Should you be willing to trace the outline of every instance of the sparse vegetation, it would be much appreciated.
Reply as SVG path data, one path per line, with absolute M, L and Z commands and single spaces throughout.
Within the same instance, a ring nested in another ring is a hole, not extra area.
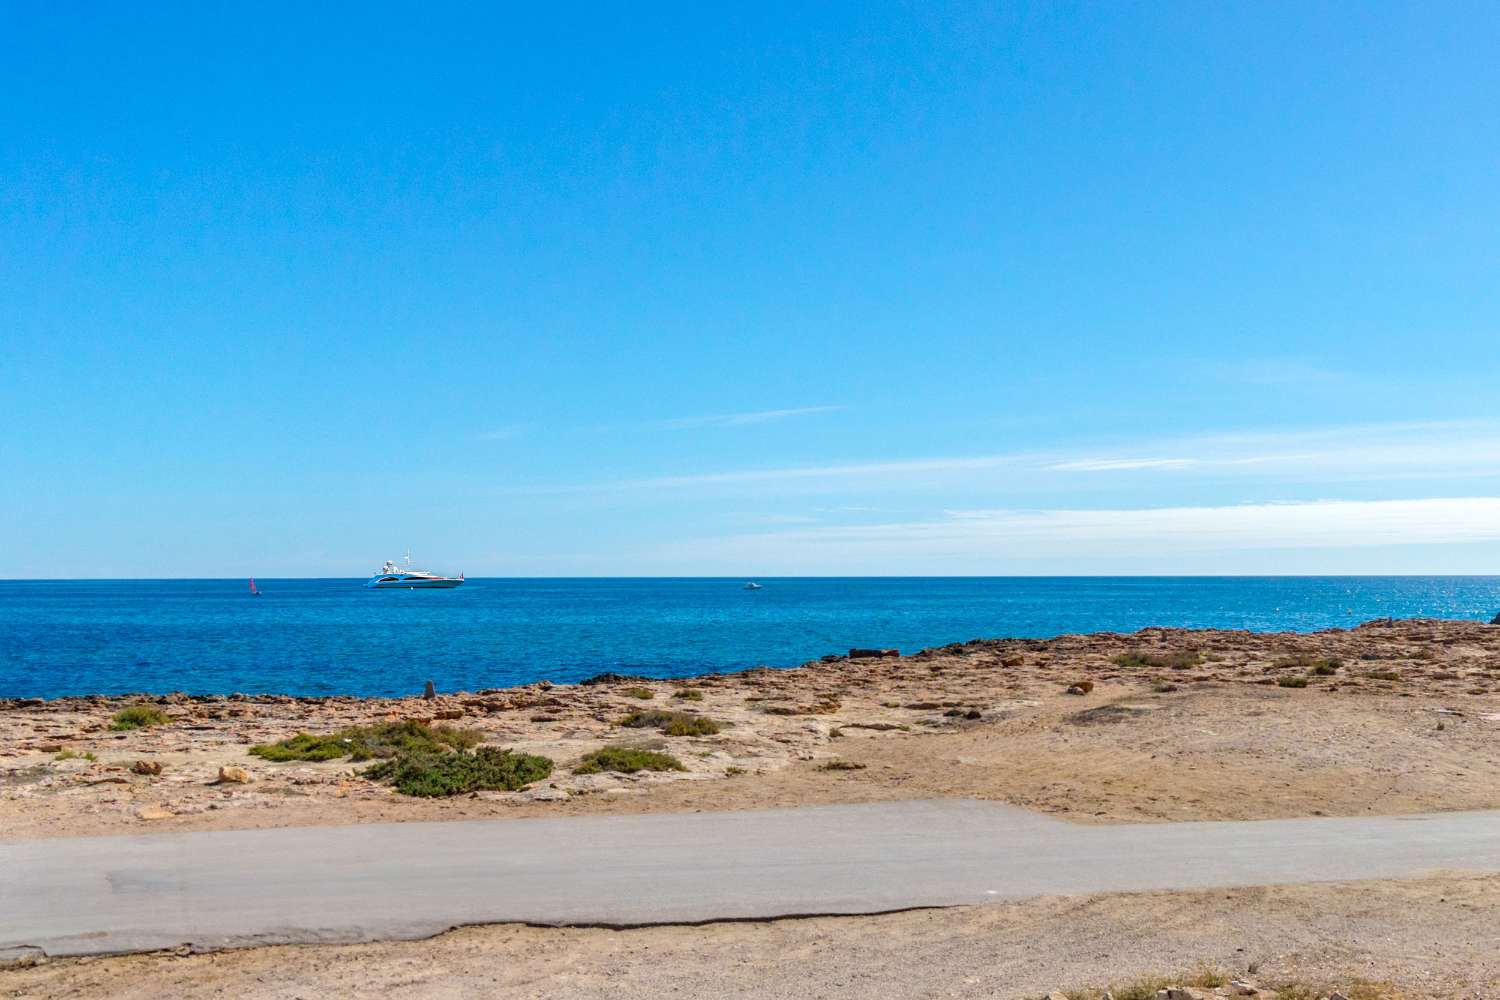
M 1272 665 L 1272 669 L 1289 670 L 1294 669 L 1303 671 L 1314 676 L 1332 676 L 1343 666 L 1343 661 L 1336 657 L 1321 657 L 1303 653 L 1279 658 Z
M 405 752 L 372 765 L 363 772 L 366 777 L 390 783 L 402 794 L 420 797 L 442 797 L 482 790 L 514 791 L 550 776 L 554 763 L 547 757 L 517 753 L 493 747 L 481 747 L 475 751 L 459 750 Z
M 1161 653 L 1152 653 L 1141 651 L 1131 651 L 1114 656 L 1111 661 L 1122 668 L 1133 669 L 1141 668 L 1185 670 L 1201 665 L 1204 658 L 1202 652 L 1197 650 L 1178 650 Z
M 1155 693 L 1169 693 L 1178 690 L 1177 685 L 1165 680 L 1157 680 L 1152 685 L 1151 690 Z
M 1368 671 L 1365 676 L 1371 679 L 1376 680 L 1393 682 L 1401 680 L 1401 676 L 1397 671 L 1389 670 Z
M 109 727 L 112 730 L 121 731 L 155 727 L 165 725 L 170 721 L 167 715 L 155 707 L 144 705 L 136 705 L 121 710 L 114 715 Z
M 849 771 L 862 770 L 866 768 L 866 764 L 838 759 L 834 759 L 819 765 L 817 770 L 824 771 Z
M 768 706 L 763 710 L 766 714 L 782 716 L 795 716 L 833 714 L 838 712 L 842 706 L 840 701 L 834 698 L 826 698 L 816 704 L 791 706 L 787 705 L 776 705 Z
M 1211 965 L 1203 965 L 1190 972 L 1171 977 L 1148 975 L 1106 988 L 1100 987 L 1063 991 L 1063 995 L 1072 1000 L 1093 1000 L 1108 995 L 1117 1000 L 1154 1000 L 1159 992 L 1170 987 L 1192 987 L 1205 990 L 1215 989 L 1228 983 L 1232 977 L 1227 973 Z
M 734 765 L 732 765 L 726 768 L 725 775 L 729 777 L 741 776 L 747 773 L 746 769 L 742 767 Z
M 604 772 L 635 773 L 644 770 L 657 772 L 674 771 L 686 771 L 685 767 L 679 759 L 671 755 L 642 749 L 623 747 L 606 747 L 585 755 L 574 769 L 574 774 L 591 774 Z
M 1286 675 L 1276 679 L 1277 686 L 1284 688 L 1291 688 L 1298 689 L 1308 687 L 1309 683 L 1308 678 L 1302 675 Z
M 702 701 L 704 697 L 703 691 L 693 688 L 685 688 L 677 691 L 672 695 L 673 699 L 692 701 Z
M 655 692 L 647 688 L 638 686 L 627 688 L 622 692 L 625 696 L 642 700 L 649 700 L 655 698 Z
M 96 755 L 91 752 L 80 752 L 69 749 L 65 749 L 55 755 L 54 761 L 64 761 L 76 759 L 86 760 L 91 762 L 98 761 Z
M 712 735 L 720 732 L 722 725 L 716 721 L 693 713 L 655 709 L 632 712 L 619 721 L 620 726 L 631 728 L 656 728 L 666 736 L 675 737 Z
M 378 759 L 389 759 L 405 754 L 437 754 L 449 750 L 469 749 L 479 744 L 483 737 L 478 731 L 440 725 L 431 725 L 415 719 L 345 729 L 326 736 L 301 733 L 273 744 L 257 745 L 248 750 L 250 754 L 273 762 L 300 761 L 318 762 L 347 757 L 356 762 Z

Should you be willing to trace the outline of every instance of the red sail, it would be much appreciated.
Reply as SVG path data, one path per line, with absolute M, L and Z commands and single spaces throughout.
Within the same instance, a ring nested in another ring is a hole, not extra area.
M 253 594 L 259 595 L 259 592 L 253 578 L 249 578 L 249 591 Z

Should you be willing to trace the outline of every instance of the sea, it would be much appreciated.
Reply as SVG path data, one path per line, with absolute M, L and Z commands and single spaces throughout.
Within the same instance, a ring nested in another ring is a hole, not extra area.
M 605 672 L 667 678 L 764 666 L 788 667 L 854 647 L 893 647 L 905 652 L 979 638 L 1042 637 L 1093 631 L 1128 632 L 1155 625 L 1306 632 L 1386 617 L 1429 617 L 1489 621 L 1500 609 L 1500 577 L 1299 577 L 941 578 L 762 578 L 759 591 L 731 579 L 472 579 L 455 590 L 365 590 L 360 579 L 259 579 L 260 597 L 240 580 L 0 581 L 0 698 L 153 692 L 392 696 L 419 693 L 429 679 L 442 691 L 500 688 L 538 681 L 572 682 Z

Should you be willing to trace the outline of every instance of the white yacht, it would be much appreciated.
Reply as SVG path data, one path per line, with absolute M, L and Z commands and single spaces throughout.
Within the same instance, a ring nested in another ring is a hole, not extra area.
M 368 589 L 450 589 L 460 585 L 465 581 L 462 573 L 455 577 L 448 577 L 410 568 L 411 556 L 407 553 L 404 567 L 398 567 L 393 561 L 387 560 L 378 572 L 368 580 L 364 586 Z

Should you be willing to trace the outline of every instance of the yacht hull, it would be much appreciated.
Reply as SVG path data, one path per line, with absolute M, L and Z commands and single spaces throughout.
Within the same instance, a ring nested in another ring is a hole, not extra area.
M 409 580 L 383 581 L 372 581 L 365 584 L 366 589 L 451 589 L 460 586 L 464 581 L 460 579 L 411 579 Z

